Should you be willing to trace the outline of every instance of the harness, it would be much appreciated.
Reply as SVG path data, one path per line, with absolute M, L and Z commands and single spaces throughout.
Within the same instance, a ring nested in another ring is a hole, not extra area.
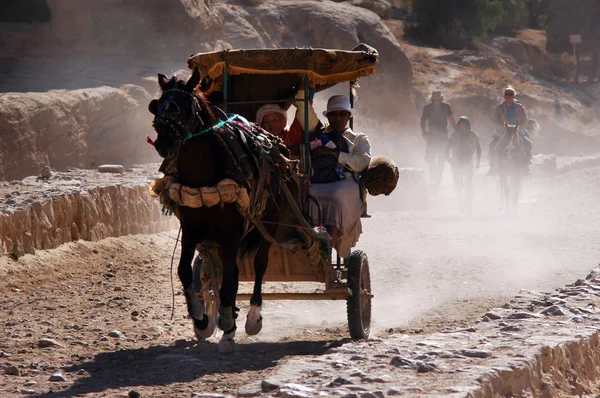
M 286 184 L 298 172 L 297 161 L 288 160 L 280 151 L 281 140 L 257 126 L 251 124 L 239 115 L 234 115 L 211 126 L 200 130 L 205 125 L 200 116 L 200 104 L 195 96 L 183 90 L 171 89 L 162 93 L 177 92 L 192 98 L 192 113 L 186 123 L 179 120 L 180 107 L 172 98 L 162 102 L 157 110 L 155 122 L 167 126 L 173 130 L 177 137 L 177 151 L 166 159 L 161 168 L 166 175 L 161 179 L 155 180 L 151 187 L 152 194 L 160 197 L 161 202 L 168 212 L 175 212 L 178 205 L 195 208 L 208 207 L 233 203 L 245 220 L 243 237 L 256 227 L 265 239 L 276 245 L 281 246 L 269 233 L 261 220 L 264 213 L 269 196 L 276 198 L 283 192 L 285 198 L 289 201 L 295 201 Z M 176 177 L 179 149 L 191 139 L 211 132 L 232 161 L 237 173 L 245 184 L 241 185 L 230 179 L 224 179 L 213 187 L 190 188 L 179 184 Z M 319 253 L 319 241 L 324 239 L 303 220 L 299 220 L 303 227 L 308 227 L 312 230 L 301 234 L 307 244 L 310 238 L 319 237 L 315 240 L 311 240 L 308 246 L 313 248 L 317 257 Z M 279 182 L 276 193 L 271 181 L 274 177 Z M 168 112 L 170 106 L 174 107 L 174 112 Z M 200 123 L 193 129 L 196 120 Z

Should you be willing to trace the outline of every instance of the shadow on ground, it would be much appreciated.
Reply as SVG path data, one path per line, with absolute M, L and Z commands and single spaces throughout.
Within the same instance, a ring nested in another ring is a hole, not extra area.
M 276 366 L 281 359 L 289 356 L 320 355 L 331 348 L 337 347 L 349 341 L 349 339 L 330 341 L 302 341 L 238 344 L 233 354 L 218 354 L 217 345 L 209 343 L 195 345 L 191 343 L 183 347 L 161 345 L 137 349 L 127 349 L 114 352 L 107 352 L 97 355 L 93 360 L 62 369 L 66 372 L 86 372 L 84 377 L 80 378 L 69 389 L 62 391 L 52 391 L 36 396 L 50 398 L 65 397 L 114 390 L 136 386 L 167 386 L 173 383 L 188 383 L 209 375 L 259 371 Z

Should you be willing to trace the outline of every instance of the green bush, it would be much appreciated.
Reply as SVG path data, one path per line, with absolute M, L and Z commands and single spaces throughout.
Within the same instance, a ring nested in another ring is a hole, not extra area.
M 503 7 L 503 18 L 501 23 L 496 28 L 496 33 L 507 35 L 514 35 L 515 32 L 525 27 L 526 21 L 528 18 L 525 0 L 501 0 Z
M 469 44 L 472 40 L 485 37 L 488 32 L 492 31 L 502 22 L 504 15 L 503 0 L 411 0 L 411 7 L 416 19 L 415 24 L 407 28 L 407 33 L 418 39 L 443 45 L 449 48 L 458 48 Z

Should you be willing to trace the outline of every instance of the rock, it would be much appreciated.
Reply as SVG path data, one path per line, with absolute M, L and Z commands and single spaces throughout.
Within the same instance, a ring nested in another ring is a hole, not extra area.
M 492 356 L 491 352 L 482 350 L 462 349 L 464 350 L 461 350 L 455 351 L 459 354 L 466 357 L 475 358 L 487 358 Z
M 254 383 L 245 385 L 238 389 L 237 394 L 238 397 L 254 397 L 262 395 L 263 391 L 262 390 L 261 382 L 256 382 Z
M 55 373 L 50 376 L 49 381 L 56 382 L 65 382 L 66 380 L 66 378 L 60 373 Z
M 0 352 L 0 358 L 8 358 L 10 355 L 4 352 Z
M 373 383 L 387 383 L 391 381 L 392 380 L 391 376 L 387 375 L 383 375 L 379 376 L 368 376 L 361 379 L 362 382 Z
M 46 165 L 41 168 L 39 176 L 40 179 L 48 179 L 53 175 L 49 166 Z
M 541 315 L 529 312 L 525 312 L 524 311 L 520 312 L 517 312 L 512 314 L 507 317 L 509 319 L 520 319 L 535 318 L 539 318 L 542 316 Z
M 111 337 L 121 339 L 125 338 L 124 334 L 121 332 L 117 330 L 113 330 L 108 333 L 108 336 Z
M 10 365 L 5 368 L 5 374 L 7 375 L 16 376 L 20 376 L 21 374 L 20 369 L 17 367 L 13 365 Z
M 484 315 L 490 319 L 495 320 L 502 319 L 502 316 L 501 316 L 496 313 L 492 312 L 489 312 Z
M 32 395 L 36 394 L 36 391 L 31 389 L 20 389 L 19 392 L 24 395 Z
M 502 327 L 500 330 L 500 331 L 507 332 L 517 332 L 522 330 L 524 328 L 514 325 L 507 325 L 509 326 Z
M 62 345 L 55 340 L 54 339 L 44 338 L 43 338 L 38 341 L 38 346 L 42 348 L 53 347 L 57 346 L 62 347 L 64 347 Z
M 121 173 L 121 174 L 125 172 L 125 170 L 124 166 L 120 165 L 112 165 L 108 164 L 106 165 L 102 165 L 97 168 L 98 171 L 104 173 Z
M 280 382 L 276 379 L 266 379 L 261 382 L 261 387 L 264 392 L 266 392 L 274 390 L 280 387 Z
M 327 387 L 335 387 L 343 385 L 353 384 L 352 381 L 346 379 L 342 377 L 337 377 L 328 383 Z
M 432 363 L 421 363 L 417 368 L 417 373 L 426 373 L 439 371 L 436 365 Z
M 392 365 L 398 367 L 402 367 L 411 368 L 417 366 L 417 364 L 413 361 L 407 358 L 405 358 L 397 356 L 398 357 L 393 357 L 390 363 Z
M 130 398 L 140 398 L 141 396 L 141 395 L 138 391 L 134 390 L 130 390 L 132 391 L 129 391 L 128 396 Z
M 567 315 L 567 314 L 564 309 L 556 305 L 553 305 L 549 307 L 540 312 L 544 315 L 555 316 L 563 316 Z
M 201 393 L 193 393 L 191 397 L 192 398 L 233 398 L 232 396 L 228 395 L 219 394 Z
M 25 387 L 37 385 L 37 382 L 33 380 L 30 380 L 24 383 L 24 385 Z

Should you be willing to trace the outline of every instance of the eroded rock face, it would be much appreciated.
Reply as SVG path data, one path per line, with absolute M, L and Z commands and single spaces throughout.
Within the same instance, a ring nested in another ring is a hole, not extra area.
M 144 142 L 145 135 L 151 132 L 151 115 L 145 108 L 151 97 L 141 88 L 133 89 L 130 85 L 127 90 L 136 96 L 129 95 L 125 90 L 107 87 L 69 91 L 60 90 L 43 93 L 11 93 L 0 95 L 0 179 L 19 179 L 29 175 L 37 175 L 42 167 L 47 166 L 57 170 L 65 170 L 70 167 L 92 168 L 102 163 L 120 163 L 127 166 L 136 163 L 160 160 L 155 150 Z
M 360 105 L 374 111 L 377 116 L 408 127 L 416 127 L 417 117 L 414 104 L 407 93 L 412 84 L 412 70 L 410 62 L 396 39 L 377 15 L 371 11 L 344 3 L 309 1 L 281 2 L 267 1 L 257 6 L 248 6 L 225 4 L 216 6 L 224 18 L 224 38 L 233 48 L 310 46 L 324 48 L 350 49 L 362 42 L 371 45 L 379 51 L 381 63 L 376 71 L 376 75 L 361 80 Z
M 141 233 L 153 233 L 175 228 L 177 224 L 177 218 L 161 215 L 161 206 L 156 198 L 149 196 L 148 181 L 159 165 L 155 164 L 139 168 L 135 168 L 121 175 L 107 174 L 86 170 L 77 170 L 66 173 L 54 173 L 47 181 L 30 177 L 20 181 L 0 182 L 0 194 L 4 201 L 0 208 L 0 255 L 32 253 L 40 249 L 53 249 L 64 243 L 80 239 L 94 241 L 106 238 Z

